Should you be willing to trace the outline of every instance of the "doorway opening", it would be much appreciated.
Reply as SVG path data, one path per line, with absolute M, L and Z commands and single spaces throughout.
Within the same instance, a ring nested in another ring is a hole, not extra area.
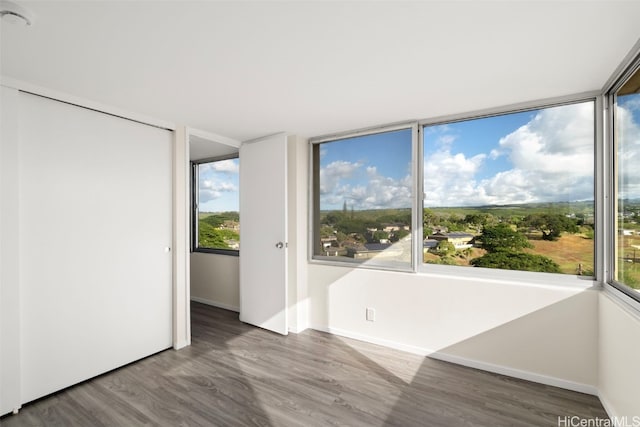
M 240 142 L 225 137 L 192 130 L 188 131 L 189 158 L 191 174 L 190 195 L 190 226 L 191 231 L 190 266 L 190 290 L 191 300 L 232 311 L 239 312 L 239 239 L 240 227 L 238 198 L 239 184 L 238 180 L 239 168 L 238 157 Z

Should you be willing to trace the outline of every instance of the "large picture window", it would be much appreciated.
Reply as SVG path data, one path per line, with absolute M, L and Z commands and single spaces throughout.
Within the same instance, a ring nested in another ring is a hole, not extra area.
M 634 73 L 630 76 L 614 94 L 614 135 L 616 150 L 616 225 L 615 264 L 614 271 L 616 280 L 623 290 L 640 301 L 640 72 L 637 68 Z
M 237 255 L 240 247 L 239 186 L 239 160 L 237 157 L 220 159 L 193 164 L 193 197 L 194 201 L 193 230 L 194 250 L 206 252 L 224 253 Z
M 413 194 L 412 163 L 413 129 L 408 128 L 320 142 L 313 145 L 314 219 L 314 258 L 400 269 L 410 269 L 412 264 L 412 238 L 411 234 Z
M 424 176 L 423 242 L 423 263 L 594 276 L 594 102 L 590 101 L 462 121 L 425 126 L 423 130 Z
M 562 274 L 595 277 L 595 99 L 474 118 L 425 124 L 422 128 L 422 142 L 415 138 L 413 127 L 341 138 L 312 140 L 313 184 L 313 259 L 334 261 L 404 269 L 411 269 L 414 259 L 427 272 L 433 264 Z M 414 190 L 414 174 L 423 177 L 422 192 Z M 638 255 L 640 259 L 640 231 L 638 232 Z

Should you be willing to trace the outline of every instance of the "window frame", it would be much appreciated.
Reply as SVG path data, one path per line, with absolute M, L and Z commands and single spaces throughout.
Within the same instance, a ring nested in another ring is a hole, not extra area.
M 416 265 L 415 241 L 418 235 L 416 226 L 420 221 L 416 214 L 416 196 L 418 189 L 418 172 L 419 166 L 412 160 L 416 158 L 417 143 L 419 136 L 418 131 L 419 127 L 417 121 L 407 121 L 343 132 L 309 138 L 309 191 L 308 204 L 309 210 L 308 261 L 313 264 L 401 272 L 416 272 Z M 407 267 L 400 267 L 371 264 L 354 261 L 336 259 L 332 257 L 315 254 L 315 245 L 319 239 L 319 203 L 319 161 L 319 148 L 322 143 L 332 142 L 356 137 L 360 137 L 391 132 L 401 130 L 411 130 L 411 202 L 410 206 L 411 212 L 411 261 Z
M 640 72 L 640 48 L 636 47 L 625 61 L 621 65 L 607 86 L 603 94 L 605 105 L 605 115 L 606 125 L 604 126 L 606 150 L 606 159 L 608 183 L 606 191 L 610 201 L 607 205 L 607 215 L 609 220 L 606 229 L 610 237 L 607 242 L 608 257 L 606 262 L 607 274 L 604 281 L 604 288 L 611 295 L 631 306 L 636 310 L 640 311 L 640 294 L 632 291 L 629 286 L 616 280 L 617 261 L 618 219 L 618 146 L 616 138 L 616 105 L 617 93 L 626 82 L 636 73 Z
M 199 224 L 199 165 L 234 159 L 239 159 L 239 153 L 236 152 L 231 154 L 195 160 L 191 161 L 191 237 L 191 253 L 205 253 L 222 255 L 235 256 L 237 257 L 241 254 L 239 249 L 210 248 L 198 246 Z
M 478 267 L 468 268 L 457 266 L 430 264 L 420 261 L 418 272 L 428 274 L 430 273 L 464 278 L 471 277 L 485 279 L 494 279 L 511 281 L 518 280 L 530 283 L 553 283 L 564 286 L 576 284 L 581 287 L 586 286 L 592 286 L 597 284 L 599 275 L 603 271 L 602 264 L 598 261 L 603 257 L 598 243 L 603 239 L 597 232 L 603 227 L 600 223 L 603 217 L 599 210 L 599 205 L 603 202 L 598 199 L 599 189 L 598 141 L 601 127 L 598 119 L 601 109 L 598 92 L 583 93 L 515 104 L 508 106 L 432 118 L 418 121 L 420 132 L 420 179 L 420 186 L 424 183 L 423 177 L 424 172 L 423 133 L 425 127 L 443 125 L 537 110 L 581 103 L 592 102 L 594 107 L 594 139 L 593 143 L 594 175 L 593 186 L 594 208 L 594 276 L 581 276 L 569 274 L 486 268 Z M 421 187 L 419 205 L 421 210 L 424 206 L 424 195 L 425 189 Z M 422 221 L 420 221 L 420 232 L 422 233 Z M 422 251 L 421 245 L 416 251 Z
M 309 205 L 308 263 L 313 264 L 355 268 L 409 272 L 431 277 L 442 276 L 453 279 L 507 282 L 511 284 L 518 284 L 585 289 L 601 286 L 604 276 L 604 259 L 605 253 L 600 242 L 604 242 L 604 209 L 605 200 L 602 196 L 603 168 L 599 155 L 602 148 L 602 92 L 598 90 L 525 102 L 407 122 L 402 122 L 309 138 Z M 594 276 L 581 276 L 568 274 L 482 268 L 462 268 L 455 266 L 424 264 L 422 258 L 422 240 L 423 226 L 421 218 L 424 200 L 423 175 L 423 128 L 427 126 L 450 123 L 579 103 L 594 102 L 594 215 L 595 219 L 594 252 Z M 413 178 L 412 229 L 412 269 L 401 269 L 337 260 L 315 255 L 313 250 L 318 229 L 316 221 L 317 216 L 315 199 L 319 189 L 315 181 L 314 158 L 315 146 L 322 143 L 346 138 L 409 128 L 413 128 L 412 167 Z

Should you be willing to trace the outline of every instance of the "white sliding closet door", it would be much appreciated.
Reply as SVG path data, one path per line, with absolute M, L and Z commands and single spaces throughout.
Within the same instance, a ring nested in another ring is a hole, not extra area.
M 32 95 L 20 93 L 20 221 L 21 355 L 22 403 L 27 402 L 172 346 L 172 311 L 171 256 L 172 222 L 171 132 L 90 110 Z

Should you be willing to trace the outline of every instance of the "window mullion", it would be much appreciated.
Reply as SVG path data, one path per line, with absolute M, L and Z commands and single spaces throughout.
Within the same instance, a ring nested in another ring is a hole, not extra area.
M 413 130 L 413 158 L 412 162 L 413 168 L 414 183 L 413 196 L 413 247 L 413 268 L 414 272 L 418 272 L 422 266 L 423 260 L 423 209 L 424 187 L 424 168 L 422 140 L 422 128 L 416 123 Z

